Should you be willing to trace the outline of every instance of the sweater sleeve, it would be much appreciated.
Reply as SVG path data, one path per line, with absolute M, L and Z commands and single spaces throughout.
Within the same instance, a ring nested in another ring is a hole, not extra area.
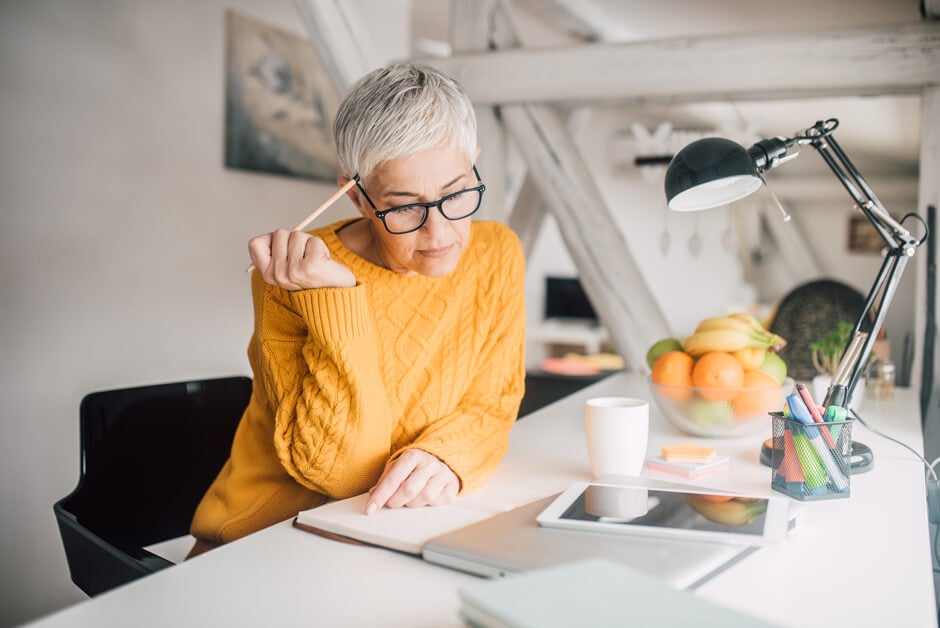
M 363 492 L 376 483 L 389 456 L 392 421 L 380 374 L 377 344 L 364 287 L 307 290 L 292 292 L 268 285 L 256 273 L 253 282 L 256 327 L 253 342 L 256 376 L 260 375 L 274 418 L 274 446 L 282 466 L 301 485 L 334 498 L 344 498 Z
M 502 280 L 499 284 L 495 321 L 486 339 L 472 382 L 456 408 L 432 423 L 411 443 L 392 454 L 393 459 L 409 448 L 422 449 L 442 460 L 459 477 L 462 493 L 474 490 L 484 483 L 496 469 L 508 449 L 509 433 L 515 422 L 524 390 L 525 367 L 524 360 L 525 334 L 524 277 L 524 259 L 520 243 L 511 233 L 508 259 L 498 274 Z M 493 302 L 477 304 L 488 309 L 493 308 Z

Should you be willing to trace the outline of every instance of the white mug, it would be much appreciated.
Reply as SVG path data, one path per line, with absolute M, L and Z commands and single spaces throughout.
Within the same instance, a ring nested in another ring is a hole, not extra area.
M 649 404 L 646 400 L 624 397 L 601 397 L 587 400 L 585 408 L 586 434 L 588 454 L 593 478 L 614 474 L 632 476 L 640 476 L 645 461 L 649 428 Z

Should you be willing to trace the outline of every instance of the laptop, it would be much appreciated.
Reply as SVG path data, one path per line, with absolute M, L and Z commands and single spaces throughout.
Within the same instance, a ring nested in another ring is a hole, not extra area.
M 676 588 L 693 590 L 759 549 L 758 547 L 705 542 L 620 535 L 540 527 L 535 519 L 558 495 L 548 497 L 497 515 L 432 539 L 423 546 L 422 557 L 429 562 L 486 577 L 501 577 L 559 564 L 592 558 L 606 558 L 658 578 Z

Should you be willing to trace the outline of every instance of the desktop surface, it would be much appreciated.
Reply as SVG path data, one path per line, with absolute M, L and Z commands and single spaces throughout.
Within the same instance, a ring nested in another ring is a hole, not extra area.
M 253 626 L 286 623 L 342 625 L 461 626 L 457 587 L 478 577 L 387 550 L 339 543 L 296 530 L 287 521 L 38 621 L 36 626 L 201 625 Z M 855 437 L 872 447 L 876 457 L 873 471 L 852 477 L 851 498 L 806 504 L 804 524 L 787 542 L 766 547 L 703 584 L 695 594 L 783 626 L 936 626 L 923 471 L 921 463 L 900 447 L 859 427 Z M 583 404 L 588 397 L 614 395 L 650 398 L 645 378 L 619 373 L 537 411 L 514 425 L 509 453 L 490 482 L 524 482 L 528 490 L 548 496 L 591 478 L 585 448 Z M 690 440 L 706 442 L 733 459 L 728 472 L 687 483 L 770 496 L 770 470 L 758 461 L 763 434 L 733 439 L 698 439 L 676 432 L 652 406 L 648 454 L 664 446 Z M 922 441 L 917 395 L 909 390 L 898 390 L 894 400 L 865 400 L 860 411 L 871 425 L 922 451 Z

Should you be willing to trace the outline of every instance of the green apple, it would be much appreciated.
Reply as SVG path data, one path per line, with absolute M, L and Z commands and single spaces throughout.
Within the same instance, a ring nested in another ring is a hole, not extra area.
M 776 379 L 782 385 L 787 375 L 787 368 L 786 364 L 779 355 L 775 353 L 767 352 L 759 369 L 767 373 Z
M 674 338 L 667 338 L 658 341 L 651 346 L 646 355 L 646 361 L 651 369 L 657 359 L 666 353 L 673 351 L 683 351 L 682 346 L 679 340 Z
M 689 419 L 701 426 L 706 427 L 719 427 L 730 426 L 734 421 L 732 404 L 724 401 L 710 401 L 696 397 L 690 400 L 686 408 L 686 413 Z

